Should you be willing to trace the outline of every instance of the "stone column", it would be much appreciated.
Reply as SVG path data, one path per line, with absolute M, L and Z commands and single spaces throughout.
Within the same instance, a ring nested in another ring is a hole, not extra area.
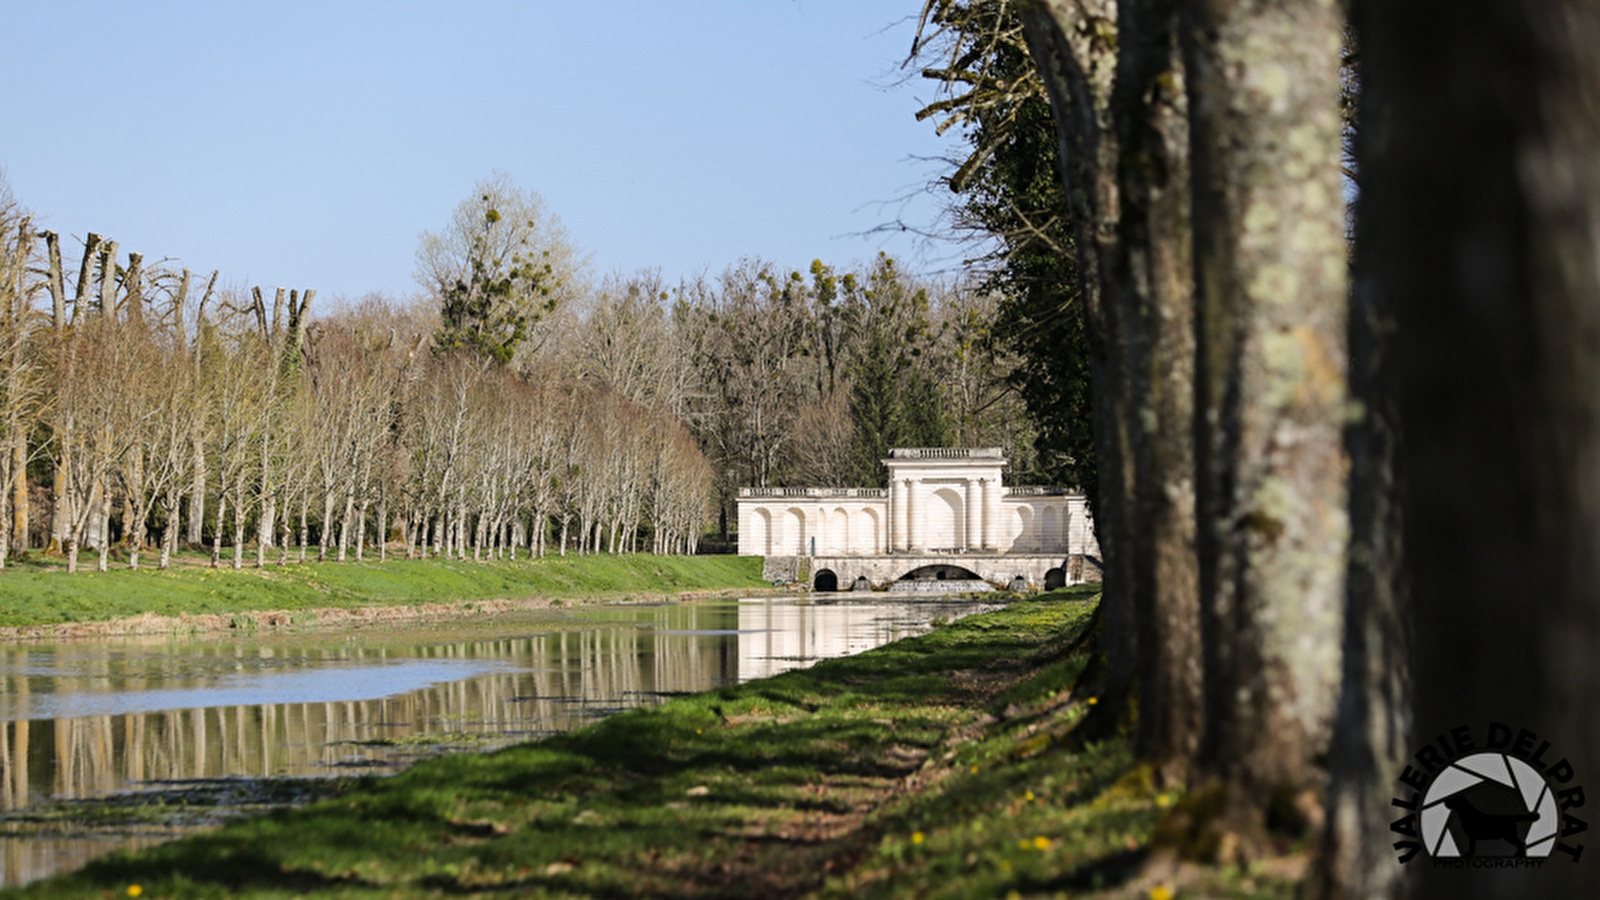
M 981 491 L 974 491 L 974 481 L 969 478 L 965 483 L 963 534 L 961 544 L 963 550 L 975 550 L 981 543 L 978 526 L 978 510 L 974 501 L 976 493 L 981 502 Z
M 979 546 L 985 549 L 994 549 L 994 535 L 989 534 L 989 479 L 978 479 L 978 514 Z
M 906 479 L 904 488 L 906 519 L 906 525 L 904 537 L 906 550 L 911 550 L 917 546 L 914 534 L 914 512 L 916 504 L 913 498 L 914 484 L 912 480 Z
M 897 492 L 894 481 L 890 480 L 888 485 L 885 515 L 882 521 L 882 534 L 875 536 L 874 545 L 870 552 L 875 553 L 892 553 L 895 548 L 895 530 L 894 525 L 897 508 L 896 496 Z

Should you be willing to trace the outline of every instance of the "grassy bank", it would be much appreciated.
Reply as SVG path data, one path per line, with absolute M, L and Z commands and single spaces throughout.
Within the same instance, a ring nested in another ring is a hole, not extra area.
M 68 573 L 34 567 L 12 567 L 0 574 L 0 627 L 103 621 L 150 613 L 163 616 L 225 614 L 267 610 L 308 610 L 526 597 L 576 599 L 633 594 L 661 595 L 688 591 L 762 587 L 759 558 L 727 556 L 674 557 L 636 556 L 547 557 L 539 560 L 488 562 L 390 559 L 384 562 L 309 563 L 236 570 L 179 565 L 165 571 L 153 569 Z
M 1069 731 L 1093 700 L 1072 689 L 1087 660 L 1071 648 L 1092 612 L 1087 591 L 1071 590 L 1023 601 L 857 657 L 619 715 L 572 734 L 487 755 L 461 755 L 428 761 L 393 779 L 360 783 L 344 796 L 139 853 L 107 858 L 76 874 L 22 890 L 29 897 L 286 897 L 310 894 L 350 897 L 496 896 L 941 897 L 1077 894 L 1142 898 L 1193 895 L 1289 896 L 1294 872 L 1142 870 L 1152 830 L 1175 796 L 1152 791 L 1120 741 L 1076 748 Z

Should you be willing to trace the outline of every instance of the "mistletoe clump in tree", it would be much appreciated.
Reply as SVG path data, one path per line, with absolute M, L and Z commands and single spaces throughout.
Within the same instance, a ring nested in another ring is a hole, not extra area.
M 439 233 L 424 232 L 417 254 L 419 283 L 433 294 L 439 304 L 442 324 L 434 339 L 438 352 L 468 351 L 507 365 L 521 352 L 537 351 L 548 331 L 543 325 L 580 290 L 579 273 L 583 262 L 571 244 L 566 231 L 536 192 L 520 190 L 503 172 L 477 184 L 472 197 L 457 206 L 448 228 Z

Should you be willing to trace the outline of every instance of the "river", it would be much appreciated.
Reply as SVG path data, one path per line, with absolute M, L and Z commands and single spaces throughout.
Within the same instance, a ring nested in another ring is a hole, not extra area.
M 13 886 L 73 869 L 114 848 L 148 846 L 207 826 L 240 810 L 253 811 L 314 796 L 335 775 L 390 773 L 438 752 L 481 750 L 568 730 L 619 710 L 812 664 L 819 659 L 854 654 L 996 605 L 974 600 L 877 595 L 870 599 L 820 603 L 795 597 L 561 609 L 438 624 L 307 633 L 188 638 L 143 637 L 0 646 L 0 886 Z

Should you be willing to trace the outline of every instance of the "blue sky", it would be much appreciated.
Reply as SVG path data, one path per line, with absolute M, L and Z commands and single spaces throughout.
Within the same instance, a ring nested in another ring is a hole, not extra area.
M 941 201 L 924 193 L 904 206 L 882 204 L 918 191 L 941 167 L 921 160 L 957 150 L 912 116 L 935 92 L 917 79 L 897 87 L 921 0 L 599 0 L 567 2 L 95 2 L 1 0 L 7 89 L 0 96 L 0 163 L 16 197 L 64 235 L 97 231 L 152 259 L 168 257 L 197 270 L 221 269 L 226 283 L 315 288 L 325 296 L 411 292 L 418 234 L 441 227 L 475 182 L 499 169 L 543 196 L 600 274 L 658 266 L 671 282 L 755 256 L 798 269 L 817 257 L 843 266 L 885 250 L 920 271 L 950 267 L 953 251 L 903 234 L 852 237 L 891 220 L 930 225 Z

